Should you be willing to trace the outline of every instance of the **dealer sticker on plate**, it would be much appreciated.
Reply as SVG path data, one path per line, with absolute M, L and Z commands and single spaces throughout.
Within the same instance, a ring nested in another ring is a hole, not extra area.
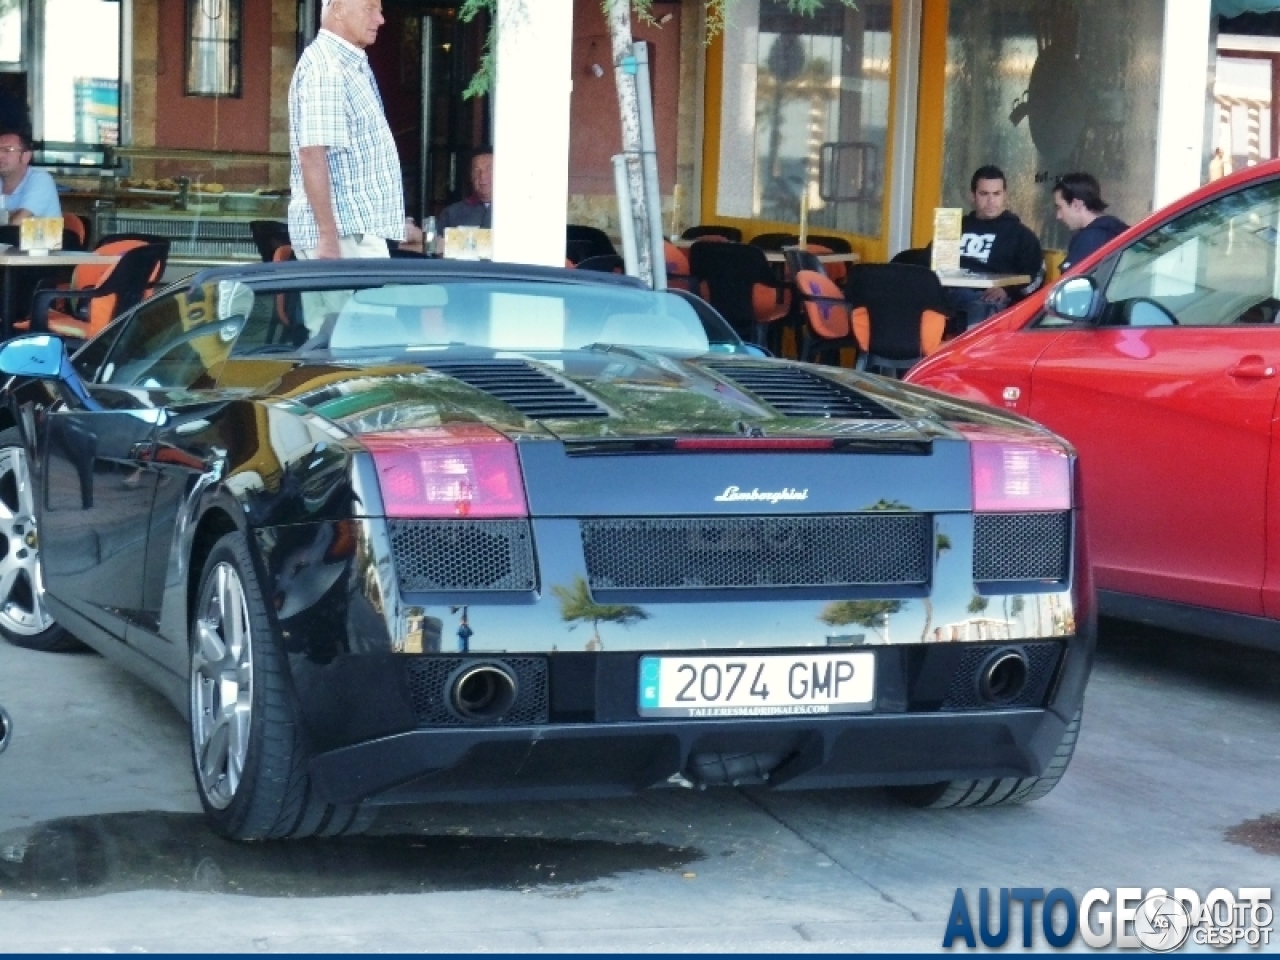
M 639 684 L 639 712 L 641 716 L 699 718 L 826 714 L 837 712 L 867 711 L 873 708 L 875 657 L 871 651 L 832 653 L 726 657 L 645 656 L 640 659 Z

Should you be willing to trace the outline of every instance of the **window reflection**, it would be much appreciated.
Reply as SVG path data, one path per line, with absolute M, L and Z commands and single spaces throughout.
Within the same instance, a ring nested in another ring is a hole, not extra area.
M 241 0 L 187 0 L 188 49 L 186 85 L 188 96 L 239 96 L 241 81 Z
M 16 63 L 22 60 L 22 6 L 19 0 L 0 0 L 0 62 Z
M 120 5 L 93 0 L 45 0 L 42 47 L 43 67 L 39 79 L 41 95 L 35 99 L 41 115 L 40 138 L 47 142 L 71 144 L 119 144 Z M 47 151 L 40 155 L 43 162 L 90 162 L 94 155 L 72 151 L 51 153 Z
M 808 225 L 876 236 L 880 235 L 889 109 L 891 3 L 887 0 L 860 2 L 855 9 L 832 3 L 811 17 L 790 10 L 785 0 L 740 0 L 726 29 L 720 184 L 718 214 L 794 223 L 800 220 L 801 195 L 808 193 Z

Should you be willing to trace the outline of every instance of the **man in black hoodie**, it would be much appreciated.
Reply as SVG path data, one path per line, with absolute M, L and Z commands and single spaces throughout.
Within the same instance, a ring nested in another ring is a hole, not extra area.
M 993 165 L 985 165 L 976 171 L 970 181 L 974 209 L 963 218 L 960 248 L 960 264 L 962 268 L 978 273 L 1021 274 L 1032 278 L 1029 284 L 1020 288 L 991 287 L 981 292 L 963 288 L 949 288 L 948 293 L 954 305 L 966 313 L 969 327 L 1035 291 L 1042 283 L 1044 274 L 1043 253 L 1037 236 L 1007 209 L 1006 179 L 1002 169 Z
M 1056 181 L 1053 192 L 1057 218 L 1073 232 L 1061 269 L 1064 273 L 1115 237 L 1127 230 L 1129 226 L 1117 218 L 1103 213 L 1108 205 L 1102 200 L 1099 182 L 1091 174 L 1080 172 L 1063 175 Z

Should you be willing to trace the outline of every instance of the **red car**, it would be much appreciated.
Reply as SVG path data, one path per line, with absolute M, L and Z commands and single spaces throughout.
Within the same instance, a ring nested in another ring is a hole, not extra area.
M 1026 415 L 1068 438 L 1079 451 L 1088 532 L 1101 613 L 1280 650 L 1280 308 L 1280 164 L 1277 160 L 1217 181 L 1153 214 L 1072 269 L 1061 281 L 945 345 L 908 374 L 907 381 Z

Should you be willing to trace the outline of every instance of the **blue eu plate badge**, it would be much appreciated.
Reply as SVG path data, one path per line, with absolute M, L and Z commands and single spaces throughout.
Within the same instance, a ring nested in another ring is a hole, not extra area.
M 655 708 L 659 706 L 659 699 L 660 665 L 658 660 L 645 657 L 642 661 L 640 676 L 640 703 L 642 708 Z

